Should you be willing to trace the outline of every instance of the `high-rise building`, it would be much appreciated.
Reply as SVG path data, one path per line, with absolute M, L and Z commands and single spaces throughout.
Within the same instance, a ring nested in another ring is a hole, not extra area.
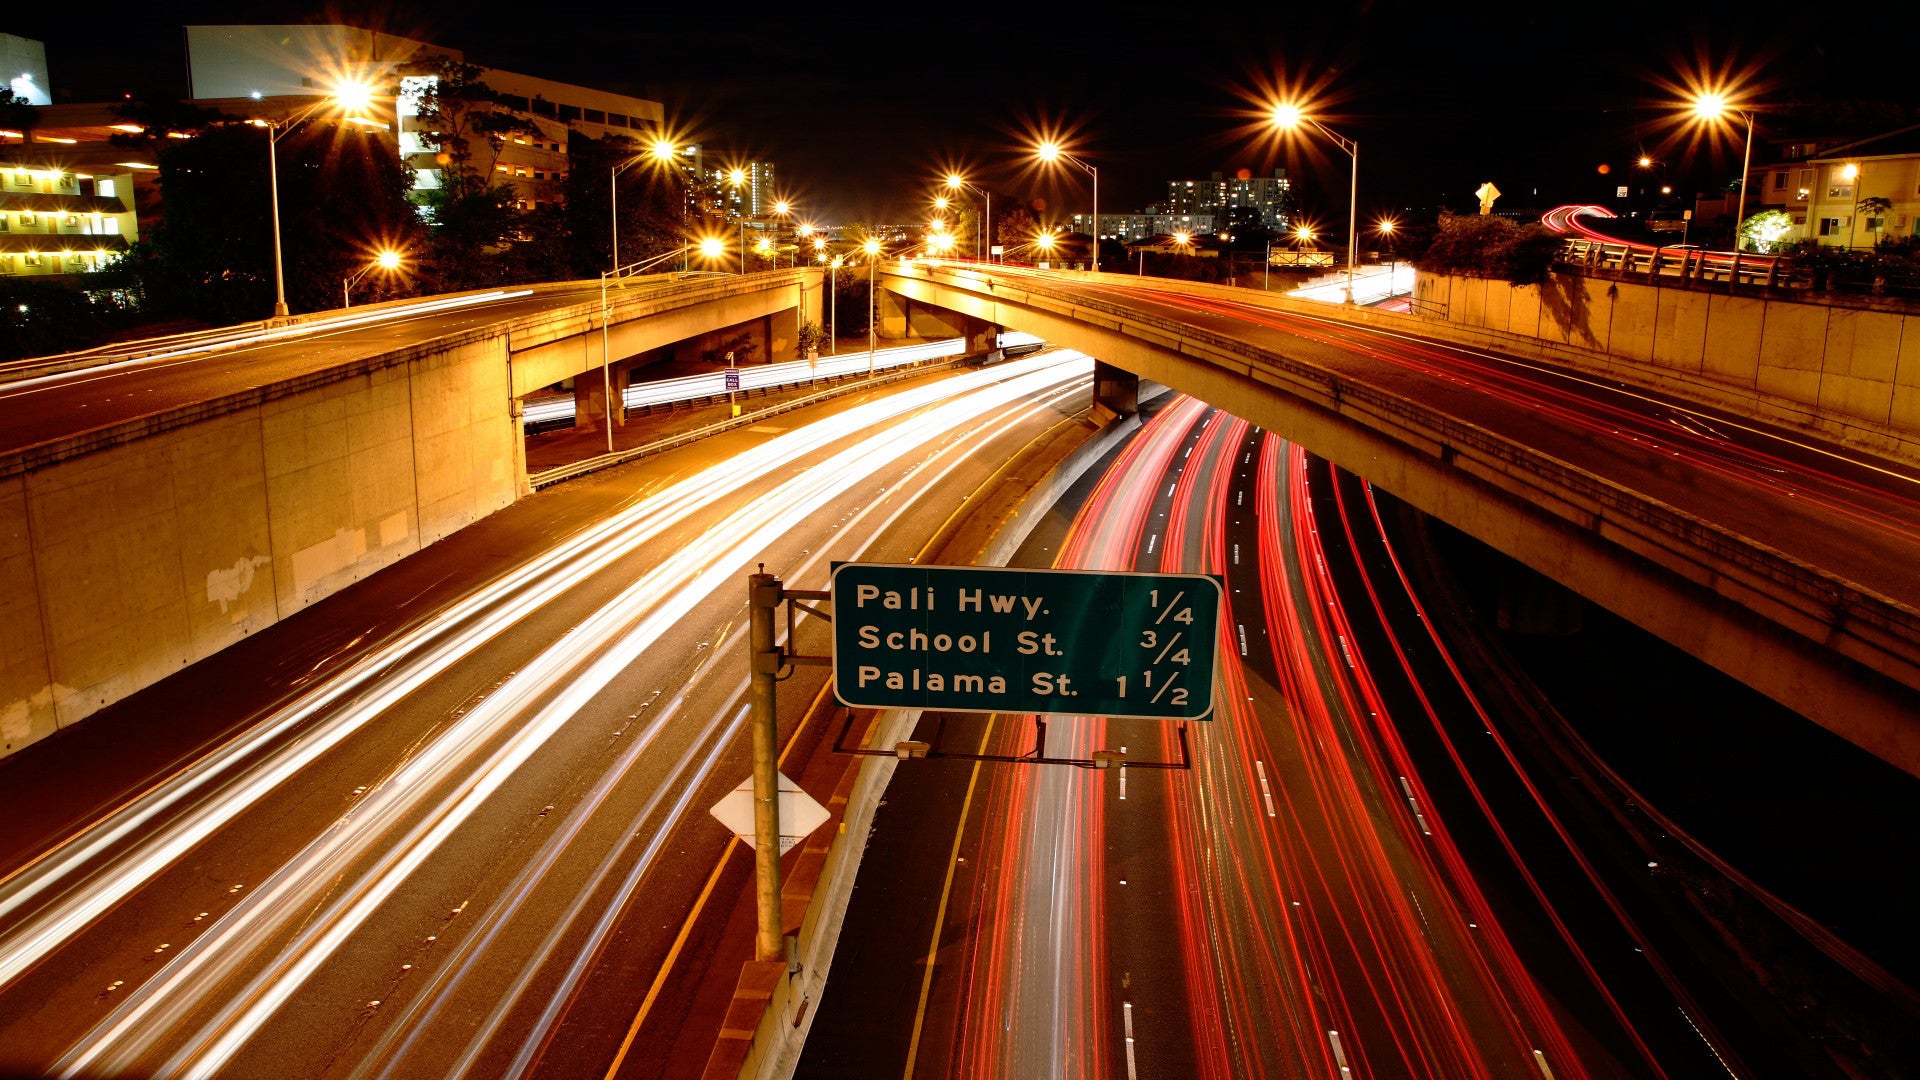
M 1274 229 L 1283 229 L 1287 226 L 1286 207 L 1290 191 L 1290 180 L 1282 167 L 1269 177 L 1226 177 L 1220 172 L 1214 172 L 1208 180 L 1173 180 L 1168 182 L 1168 198 L 1160 208 L 1168 213 L 1210 215 L 1223 227 L 1229 222 L 1248 221 Z

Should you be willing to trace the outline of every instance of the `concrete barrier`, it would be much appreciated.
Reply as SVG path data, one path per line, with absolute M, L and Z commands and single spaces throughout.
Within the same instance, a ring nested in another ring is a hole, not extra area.
M 310 605 L 515 500 L 521 482 L 523 443 L 511 416 L 504 336 L 430 349 L 294 392 L 253 400 L 203 419 L 0 478 L 0 755 L 10 753 Z
M 1360 316 L 1365 321 L 1539 359 L 1663 391 L 1908 461 L 1920 461 L 1920 314 L 1909 307 L 1861 299 L 1824 302 L 1726 293 L 1675 282 L 1615 280 L 1561 271 L 1539 286 L 1425 273 L 1416 274 L 1415 303 L 1422 316 Z

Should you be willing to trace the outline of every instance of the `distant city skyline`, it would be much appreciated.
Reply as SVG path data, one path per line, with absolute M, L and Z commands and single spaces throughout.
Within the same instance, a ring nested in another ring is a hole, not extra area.
M 1053 218 L 1087 212 L 1085 175 L 1036 172 L 1026 150 L 1041 127 L 1064 131 L 1074 151 L 1101 168 L 1103 207 L 1144 207 L 1160 200 L 1166 177 L 1288 169 L 1307 217 L 1344 217 L 1347 158 L 1321 139 L 1274 140 L 1261 131 L 1251 103 L 1282 79 L 1311 88 L 1329 123 L 1361 144 L 1361 215 L 1445 202 L 1465 208 L 1479 183 L 1493 179 L 1511 205 L 1596 197 L 1611 189 L 1597 166 L 1621 167 L 1643 150 L 1661 156 L 1685 190 L 1723 184 L 1739 172 L 1731 140 L 1691 140 L 1670 124 L 1670 82 L 1691 66 L 1746 72 L 1766 126 L 1872 118 L 1846 101 L 1913 106 L 1898 64 L 1860 62 L 1863 35 L 1888 42 L 1910 40 L 1917 16 L 1890 8 L 1874 20 L 1777 20 L 1722 0 L 1682 8 L 1630 2 L 1592 13 L 1499 2 L 1473 9 L 1378 1 L 1343 10 L 1274 12 L 1269 5 L 1223 3 L 1201 17 L 1170 22 L 1161 8 L 1114 7 L 1093 23 L 1104 46 L 1086 49 L 1087 19 L 1053 12 L 1024 13 L 1021 26 L 952 17 L 929 27 L 911 9 L 838 9 L 799 19 L 788 8 L 659 9 L 614 21 L 602 9 L 558 0 L 529 20 L 525 8 L 483 1 L 463 7 L 244 5 L 225 0 L 194 0 L 161 8 L 112 3 L 88 13 L 119 31 L 106 41 L 51 9 L 22 9 L 0 24 L 0 30 L 46 40 L 57 92 L 125 93 L 184 80 L 173 42 L 187 22 L 344 21 L 448 43 L 479 63 L 665 102 L 669 122 L 722 156 L 779 163 L 783 191 L 818 220 L 910 220 L 942 169 L 960 165 L 978 181 Z

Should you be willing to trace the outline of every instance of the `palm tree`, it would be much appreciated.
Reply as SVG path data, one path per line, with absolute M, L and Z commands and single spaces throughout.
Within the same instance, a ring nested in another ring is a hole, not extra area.
M 1891 200 L 1884 197 L 1874 196 L 1861 199 L 1856 206 L 1857 213 L 1868 218 L 1870 222 L 1874 220 L 1882 220 L 1891 211 L 1893 204 Z M 1870 228 L 1876 233 L 1882 231 L 1877 228 Z M 1876 245 L 1880 238 L 1876 237 Z

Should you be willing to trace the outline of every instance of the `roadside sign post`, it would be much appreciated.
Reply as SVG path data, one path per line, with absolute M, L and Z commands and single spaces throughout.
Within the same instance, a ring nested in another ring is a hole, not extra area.
M 749 576 L 750 612 L 749 638 L 752 657 L 750 690 L 756 871 L 757 959 L 778 961 L 785 952 L 780 900 L 780 833 L 778 798 L 776 680 L 781 661 L 775 640 L 774 612 L 780 601 L 781 588 L 777 579 L 762 572 Z
M 828 591 L 791 590 L 762 567 L 749 577 L 751 790 L 757 914 L 756 953 L 759 960 L 782 960 L 787 947 L 781 912 L 782 790 L 796 813 L 793 836 L 805 835 L 824 821 L 823 810 L 778 771 L 777 683 L 789 665 L 831 666 L 837 699 L 851 708 L 1113 717 L 1186 721 L 1210 719 L 1214 707 L 1213 678 L 1223 592 L 1220 578 L 1200 575 L 847 563 L 835 567 Z M 1121 752 L 1100 749 L 1084 760 L 1044 756 L 1044 721 L 1039 721 L 1039 740 L 1032 755 L 974 754 L 975 759 L 1091 767 L 1188 768 L 1184 723 L 1178 730 L 1182 759 L 1176 762 L 1129 762 Z M 831 657 L 794 652 L 795 606 L 833 624 L 834 645 Z M 858 749 L 845 752 L 905 758 L 939 756 L 931 744 L 907 740 L 890 749 Z M 742 837 L 741 787 L 713 810 Z M 787 606 L 786 642 L 777 639 L 776 616 L 781 605 Z M 832 613 L 800 603 L 832 600 Z

